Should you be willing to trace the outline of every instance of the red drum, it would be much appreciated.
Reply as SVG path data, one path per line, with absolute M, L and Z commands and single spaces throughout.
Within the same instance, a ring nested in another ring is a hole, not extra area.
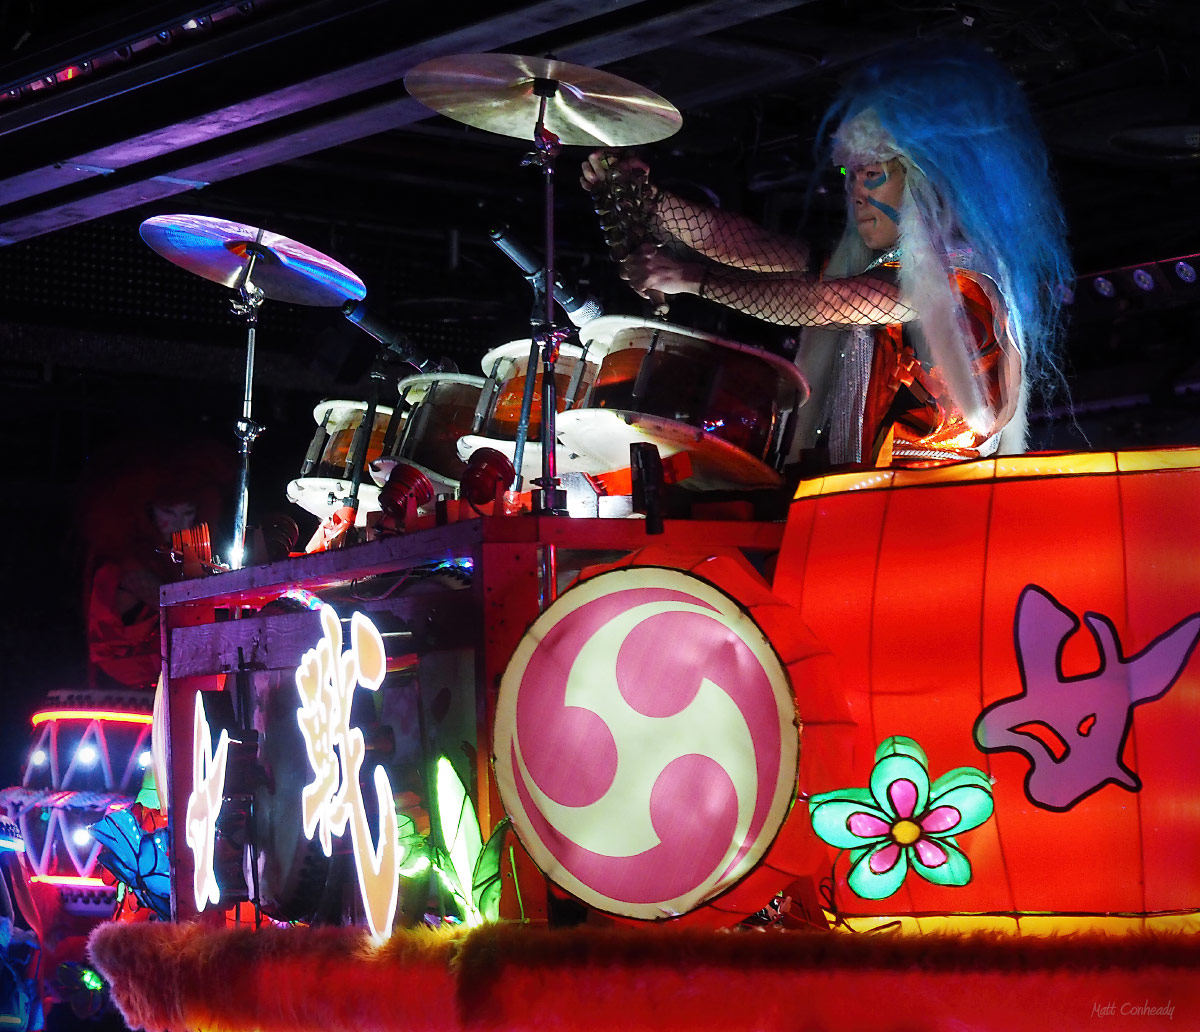
M 322 520 L 338 509 L 350 491 L 353 472 L 348 466 L 350 449 L 356 431 L 362 423 L 368 406 L 364 401 L 326 400 L 315 406 L 313 414 L 318 427 L 305 462 L 301 477 L 289 482 L 286 493 L 289 500 Z M 378 510 L 378 488 L 373 484 L 369 475 L 370 464 L 382 455 L 385 435 L 393 413 L 392 406 L 378 405 L 364 460 L 359 495 L 358 525 L 364 525 L 368 513 Z
M 482 358 L 483 371 L 495 386 L 482 434 L 466 436 L 459 440 L 458 451 L 465 461 L 480 447 L 495 448 L 511 458 L 515 458 L 515 443 L 523 398 L 528 375 L 530 340 L 517 340 L 493 349 Z M 593 384 L 596 372 L 596 362 L 589 359 L 585 348 L 571 344 L 562 344 L 555 369 L 556 412 L 560 414 L 581 402 Z M 540 367 L 536 373 L 524 459 L 523 470 L 541 470 L 540 435 L 544 372 Z M 574 457 L 564 454 L 558 457 L 560 472 L 606 472 L 585 461 L 582 465 L 572 461 Z
M 581 341 L 600 363 L 592 389 L 582 405 L 563 414 L 558 423 L 559 440 L 568 452 L 586 456 L 597 473 L 629 466 L 628 444 L 645 441 L 656 444 L 664 457 L 683 451 L 691 455 L 693 474 L 684 485 L 698 489 L 774 488 L 782 482 L 778 471 L 789 451 L 796 412 L 808 397 L 807 384 L 792 363 L 765 351 L 679 326 L 639 318 L 612 316 L 592 320 L 581 331 Z
M 484 430 L 487 437 L 503 440 L 515 440 L 528 372 L 530 345 L 529 340 L 518 340 L 494 349 L 485 355 L 482 362 L 484 373 L 498 383 L 497 394 L 490 407 Z M 562 344 L 555 367 L 556 411 L 560 413 L 576 406 L 592 386 L 596 372 L 596 362 L 588 360 L 586 350 L 576 345 Z M 529 424 L 531 428 L 540 427 L 544 371 L 539 367 L 536 375 Z M 537 437 L 535 428 L 529 436 Z
M 409 377 L 399 383 L 400 407 L 408 409 L 407 422 L 394 455 L 416 467 L 429 476 L 439 493 L 457 493 L 459 481 L 466 463 L 459 457 L 458 442 L 463 436 L 478 432 L 484 421 L 487 398 L 484 378 L 461 374 L 431 373 Z

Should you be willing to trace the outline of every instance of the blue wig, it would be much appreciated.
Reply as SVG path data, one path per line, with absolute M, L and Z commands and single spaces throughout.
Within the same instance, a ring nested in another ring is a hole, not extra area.
M 958 241 L 973 251 L 977 268 L 995 280 L 1006 302 L 1012 331 L 1024 355 L 1025 374 L 1031 385 L 1060 377 L 1056 358 L 1062 330 L 1061 309 L 1064 290 L 1073 280 L 1064 216 L 1050 177 L 1047 154 L 1024 96 L 1007 70 L 982 50 L 943 43 L 880 59 L 855 74 L 826 114 L 817 139 L 824 139 L 830 127 L 842 125 L 865 112 L 874 115 L 901 160 L 916 167 L 930 186 L 925 218 L 941 225 L 943 242 Z

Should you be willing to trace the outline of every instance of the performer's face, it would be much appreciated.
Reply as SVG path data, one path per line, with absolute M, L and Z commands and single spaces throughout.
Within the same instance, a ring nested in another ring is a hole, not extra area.
M 851 216 L 854 220 L 861 239 L 871 250 L 887 250 L 897 245 L 899 230 L 899 209 L 902 203 L 905 183 L 905 168 L 899 160 L 894 158 L 884 162 L 847 166 L 846 174 Z
M 192 527 L 196 521 L 197 509 L 195 504 L 190 502 L 182 502 L 171 504 L 160 504 L 156 503 L 151 506 L 151 512 L 156 527 L 163 541 L 168 543 L 173 533 Z

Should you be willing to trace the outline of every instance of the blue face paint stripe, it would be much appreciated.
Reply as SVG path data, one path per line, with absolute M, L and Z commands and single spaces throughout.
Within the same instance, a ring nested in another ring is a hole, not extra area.
M 872 198 L 868 198 L 867 203 L 881 211 L 884 215 L 892 221 L 898 224 L 899 214 L 898 209 Z
M 862 181 L 865 188 L 870 191 L 874 191 L 884 185 L 888 180 L 888 174 L 886 170 L 882 170 L 878 176 L 874 177 L 864 177 Z

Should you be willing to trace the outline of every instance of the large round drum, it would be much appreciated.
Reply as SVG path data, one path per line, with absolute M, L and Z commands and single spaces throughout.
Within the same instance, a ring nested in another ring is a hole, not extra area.
M 494 448 L 513 458 L 522 402 L 528 379 L 531 342 L 526 339 L 509 342 L 490 351 L 483 357 L 482 368 L 489 381 L 495 385 L 494 394 L 489 403 L 481 434 L 464 436 L 458 443 L 459 456 L 465 460 L 479 447 Z M 555 366 L 556 413 L 561 413 L 578 405 L 590 390 L 595 378 L 597 363 L 588 357 L 587 349 L 573 344 L 562 344 Z M 525 469 L 540 469 L 541 459 L 540 440 L 544 378 L 539 358 L 529 419 L 524 464 Z M 562 472 L 605 472 L 574 466 L 568 457 L 561 456 L 559 467 Z
M 299 477 L 289 483 L 286 493 L 288 500 L 324 520 L 340 507 L 350 491 L 353 472 L 350 466 L 350 452 L 353 440 L 366 415 L 367 402 L 352 400 L 326 400 L 315 406 L 313 414 L 317 429 Z M 394 412 L 391 406 L 378 405 L 362 463 L 357 524 L 363 526 L 369 512 L 378 510 L 378 490 L 369 477 L 370 464 L 382 455 L 385 437 Z M 397 429 L 404 423 L 402 414 L 398 419 Z
M 435 489 L 442 493 L 456 493 L 465 464 L 458 451 L 459 438 L 478 432 L 484 421 L 487 398 L 484 391 L 486 382 L 483 377 L 460 374 L 432 373 L 412 376 L 399 383 L 400 406 L 408 411 L 404 432 L 395 453 L 397 457 L 420 469 L 433 481 Z
M 686 485 L 700 489 L 768 488 L 781 484 L 780 468 L 790 448 L 797 409 L 806 401 L 809 389 L 793 364 L 768 352 L 680 326 L 632 317 L 612 316 L 592 320 L 580 331 L 582 343 L 600 364 L 594 383 L 582 406 L 564 413 L 558 423 L 558 439 L 568 453 L 586 455 L 599 472 L 628 466 L 630 443 L 653 442 L 664 457 L 680 452 L 688 452 L 693 472 Z

